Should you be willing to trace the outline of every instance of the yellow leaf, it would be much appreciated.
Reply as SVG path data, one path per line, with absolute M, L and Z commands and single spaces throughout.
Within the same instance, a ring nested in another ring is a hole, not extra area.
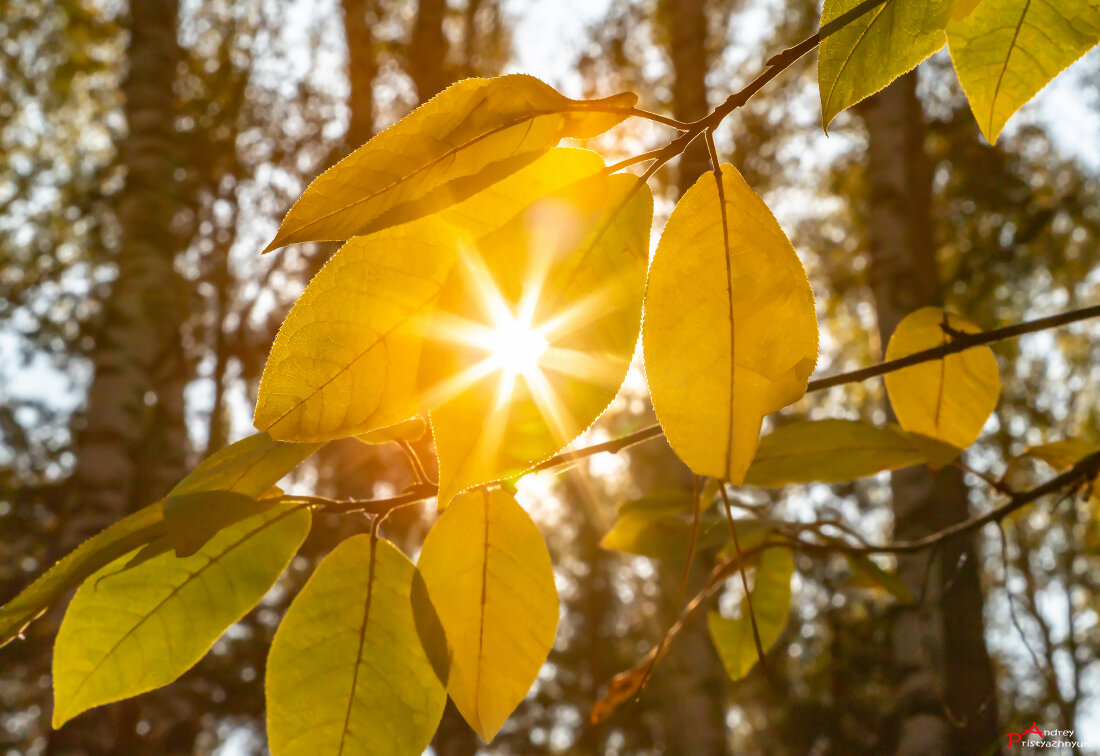
M 767 487 L 777 487 L 792 483 L 831 482 L 849 481 L 880 472 L 922 463 L 925 457 L 913 444 L 907 435 L 894 427 L 880 428 L 863 422 L 834 419 L 816 421 L 796 421 L 781 426 L 761 440 L 759 448 L 745 479 L 746 484 Z
M 819 48 L 818 74 L 823 123 L 826 128 L 837 114 L 882 89 L 899 76 L 911 70 L 945 44 L 944 26 L 952 9 L 952 0 L 886 0 L 824 39 Z M 825 0 L 821 21 L 823 26 L 859 5 L 863 0 Z
M 1068 469 L 1085 457 L 1100 450 L 1100 446 L 1080 438 L 1068 438 L 1061 440 L 1047 443 L 1027 448 L 1021 456 L 1034 458 L 1045 462 L 1055 469 L 1060 471 Z
M 600 546 L 605 549 L 631 553 L 659 559 L 685 559 L 687 554 L 693 527 L 695 498 L 689 491 L 673 491 L 652 494 L 639 499 L 625 502 L 619 506 L 615 523 L 600 541 Z M 705 497 L 701 504 L 700 531 L 698 535 L 698 548 L 702 549 L 722 545 L 730 536 L 724 516 L 709 512 L 712 499 Z
M 444 689 L 419 641 L 411 602 L 416 569 L 406 556 L 387 541 L 360 534 L 344 541 L 321 563 L 287 611 L 272 642 L 266 673 L 267 729 L 272 756 L 333 756 L 359 754 L 419 755 L 427 747 L 442 716 L 446 698 Z
M 484 741 L 490 742 L 511 713 L 525 697 L 553 645 L 559 615 L 558 600 L 549 554 L 539 531 L 523 509 L 507 492 L 482 490 L 461 495 L 444 512 L 427 536 L 417 565 L 446 636 L 451 655 L 447 691 L 465 719 Z
M 947 27 L 949 48 L 956 72 L 983 134 L 990 143 L 995 143 L 1005 124 L 1014 113 L 1062 71 L 1100 41 L 1100 4 L 1093 0 L 983 0 L 961 19 L 958 15 Z
M 534 161 L 563 138 L 593 137 L 620 122 L 637 101 L 636 95 L 624 93 L 590 103 L 568 99 L 534 77 L 517 74 L 486 79 L 472 78 L 455 83 L 316 178 L 290 210 L 265 252 L 294 242 L 348 239 L 438 212 L 474 194 Z
M 562 448 L 590 425 L 612 401 L 627 372 L 638 336 L 653 204 L 649 188 L 630 175 L 600 175 L 535 201 L 507 224 L 466 250 L 446 286 L 429 331 L 419 382 L 431 415 L 439 464 L 441 506 L 468 487 L 520 474 Z
M 790 549 L 772 548 L 764 552 L 756 569 L 751 596 L 752 612 L 755 616 L 762 648 L 765 653 L 773 647 L 788 622 L 791 602 L 791 580 L 794 570 L 793 558 Z M 760 659 L 753 632 L 748 599 L 742 599 L 739 616 L 735 619 L 728 619 L 714 611 L 708 612 L 708 628 L 724 668 L 731 679 L 735 681 L 744 678 Z
M 1000 390 L 999 374 L 995 357 L 988 346 L 979 346 L 936 360 L 915 365 L 885 375 L 885 383 L 891 403 L 902 429 L 949 446 L 937 452 L 930 446 L 924 449 L 930 466 L 937 467 L 945 465 L 977 439 L 984 425 L 996 406 Z M 912 313 L 901 321 L 890 339 L 885 356 L 888 361 L 948 343 L 949 337 L 942 327 L 946 316 L 948 328 L 972 334 L 981 330 L 977 326 L 937 307 L 926 307 Z
M 157 502 L 121 520 L 84 542 L 0 609 L 0 647 L 9 642 L 51 605 L 106 565 L 165 535 L 164 502 Z M 254 497 L 262 495 L 267 489 L 317 449 L 317 445 L 289 444 L 274 441 L 266 434 L 256 434 L 224 448 L 202 462 L 172 489 L 169 496 L 181 496 L 206 491 L 227 491 Z
M 426 320 L 431 314 L 460 249 L 471 247 L 474 236 L 503 225 L 533 200 L 601 171 L 604 161 L 593 152 L 575 149 L 555 149 L 514 175 L 438 215 L 350 240 L 327 262 L 295 304 L 276 336 L 260 385 L 255 413 L 255 427 L 268 431 L 276 438 L 298 441 L 320 441 L 361 434 L 393 425 L 430 408 L 417 391 L 417 375 Z
M 228 626 L 242 618 L 269 590 L 306 537 L 310 524 L 309 510 L 299 505 L 282 505 L 224 529 L 208 541 L 195 555 L 181 559 L 166 551 L 132 568 L 121 558 L 90 577 L 76 593 L 60 627 L 53 656 L 55 699 L 53 722 L 55 728 L 89 708 L 149 691 L 175 680 L 200 659 Z
M 295 304 L 277 334 L 260 383 L 254 420 L 256 427 L 280 439 L 298 441 L 324 441 L 372 431 L 400 422 L 420 412 L 415 382 L 421 352 L 423 323 L 430 314 L 455 259 L 454 230 L 434 217 L 350 240 L 324 265 Z
M 651 267 L 643 326 L 645 367 L 654 409 L 672 449 L 695 473 L 741 483 L 755 454 L 762 418 L 802 397 L 817 357 L 817 326 L 812 292 L 797 254 L 766 206 L 731 165 L 722 165 L 722 202 L 714 173 L 704 174 L 680 201 L 666 225 Z
M 853 573 L 846 582 L 847 587 L 875 590 L 883 590 L 903 604 L 913 603 L 913 597 L 905 583 L 895 574 L 888 572 L 867 556 L 855 553 L 849 553 L 845 556 Z
M 952 10 L 952 19 L 956 20 L 960 20 L 965 18 L 977 7 L 981 0 L 955 0 Z

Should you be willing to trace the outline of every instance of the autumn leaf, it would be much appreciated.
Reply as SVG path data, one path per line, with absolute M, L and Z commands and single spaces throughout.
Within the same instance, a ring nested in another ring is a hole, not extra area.
M 659 559 L 685 559 L 688 551 L 694 516 L 694 498 L 689 491 L 656 493 L 642 498 L 625 502 L 619 506 L 616 519 L 612 527 L 601 539 L 600 546 L 605 549 L 621 551 Z M 699 549 L 722 545 L 730 536 L 724 518 L 707 510 L 700 515 Z M 709 510 L 711 501 L 707 500 L 704 506 Z
M 284 504 L 221 531 L 192 556 L 181 560 L 168 551 L 131 568 L 123 557 L 91 576 L 75 594 L 59 630 L 53 660 L 55 699 L 53 723 L 56 728 L 86 709 L 152 690 L 175 680 L 200 659 L 228 626 L 242 618 L 266 594 L 306 537 L 310 524 L 309 510 L 299 505 Z
M 793 558 L 790 549 L 772 547 L 763 553 L 756 569 L 751 594 L 751 611 L 755 616 L 762 649 L 765 653 L 773 647 L 788 622 L 791 599 L 791 580 L 794 570 Z M 736 619 L 725 618 L 715 611 L 708 612 L 707 621 L 709 631 L 724 668 L 731 680 L 739 680 L 746 676 L 760 659 L 750 617 L 749 600 L 742 598 L 739 615 Z
M 957 15 L 947 26 L 949 48 L 956 72 L 983 134 L 990 143 L 995 143 L 1009 118 L 1061 72 L 1100 41 L 1100 5 L 1094 0 L 983 0 L 963 16 Z
M 704 174 L 679 202 L 665 228 L 652 263 L 646 297 L 643 338 L 646 373 L 655 412 L 673 450 L 695 473 L 741 483 L 755 454 L 763 417 L 801 398 L 817 358 L 817 328 L 813 296 L 801 262 L 767 207 L 732 166 L 723 164 L 721 193 L 713 173 Z
M 418 639 L 412 603 L 415 568 L 403 553 L 386 541 L 359 534 L 344 541 L 323 560 L 283 617 L 271 647 L 266 672 L 267 730 L 272 756 L 338 756 L 342 754 L 387 754 L 417 756 L 427 747 L 442 716 L 447 695 Z
M 953 5 L 952 0 L 886 0 L 822 40 L 819 51 L 818 74 L 823 123 L 826 128 L 837 114 L 882 89 L 899 76 L 911 70 L 946 44 L 944 29 Z M 859 5 L 862 0 L 825 0 L 821 21 L 822 27 Z
M 793 483 L 830 482 L 850 481 L 886 470 L 891 470 L 923 463 L 924 455 L 904 432 L 893 426 L 882 428 L 864 422 L 834 419 L 813 421 L 803 420 L 784 424 L 763 438 L 745 478 L 745 484 L 767 487 L 777 487 Z
M 167 535 L 163 501 L 146 507 L 114 524 L 85 542 L 65 557 L 0 609 L 0 646 L 9 642 L 46 609 L 93 574 L 120 558 Z M 290 444 L 275 441 L 262 433 L 248 437 L 221 450 L 202 462 L 173 488 L 168 496 L 181 496 L 206 491 L 226 491 L 249 497 L 258 497 L 317 449 L 318 445 Z
M 461 249 L 472 247 L 476 236 L 500 227 L 532 201 L 601 171 L 604 162 L 593 152 L 574 149 L 554 149 L 518 173 L 438 215 L 351 240 L 334 254 L 298 299 L 277 334 L 261 380 L 254 419 L 256 427 L 284 440 L 319 441 L 366 433 L 401 422 L 433 406 L 416 388 L 425 328 Z
M 1100 446 L 1080 438 L 1071 437 L 1057 441 L 1049 442 L 1029 447 L 1024 451 L 1021 457 L 1029 457 L 1043 461 L 1056 470 L 1061 471 L 1067 470 L 1085 457 L 1100 451 Z
M 277 334 L 261 380 L 254 417 L 255 426 L 280 439 L 296 441 L 324 441 L 372 431 L 404 421 L 421 411 L 415 384 L 423 339 L 423 324 L 430 315 L 455 259 L 454 234 L 450 226 L 434 218 L 351 239 L 332 256 L 299 298 Z
M 902 428 L 906 431 L 940 443 L 922 447 L 931 467 L 940 467 L 949 462 L 978 438 L 985 423 L 996 407 L 1000 391 L 1000 382 L 996 359 L 988 346 L 977 346 L 941 359 L 904 368 L 886 375 L 885 382 L 891 404 Z M 885 354 L 886 360 L 895 360 L 917 352 L 947 344 L 950 338 L 942 325 L 963 333 L 975 333 L 981 331 L 977 326 L 937 307 L 926 307 L 912 313 L 900 322 L 890 340 Z
M 440 298 L 429 332 L 419 382 L 431 415 L 439 463 L 441 507 L 465 488 L 517 475 L 561 449 L 588 427 L 612 401 L 626 375 L 638 336 L 653 202 L 648 188 L 632 175 L 599 175 L 537 200 L 511 221 L 464 252 Z
M 442 624 L 451 652 L 447 691 L 465 720 L 488 743 L 526 695 L 553 645 L 559 614 L 557 593 L 549 555 L 539 530 L 515 500 L 507 492 L 478 490 L 461 495 L 448 507 L 426 537 L 418 563 L 431 602 Z
M 636 95 L 624 93 L 596 101 L 571 101 L 534 77 L 516 74 L 491 78 L 471 78 L 455 83 L 355 151 L 315 179 L 289 211 L 266 252 L 294 242 L 349 239 L 435 213 L 461 201 L 526 166 L 565 138 L 592 138 L 623 120 L 637 101 Z

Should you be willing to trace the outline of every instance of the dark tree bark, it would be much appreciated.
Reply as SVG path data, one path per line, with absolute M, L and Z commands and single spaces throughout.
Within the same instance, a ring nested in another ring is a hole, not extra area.
M 180 286 L 174 267 L 176 247 L 170 231 L 178 198 L 174 136 L 175 103 L 173 86 L 181 56 L 176 40 L 177 0 L 142 0 L 131 5 L 128 69 L 123 85 L 128 133 L 119 146 L 119 160 L 125 170 L 126 182 L 115 207 L 121 235 L 117 259 L 118 274 L 92 356 L 95 373 L 81 421 L 75 431 L 76 471 L 76 501 L 68 530 L 70 545 L 149 501 L 137 500 L 137 491 L 153 486 L 139 485 L 142 442 L 159 432 L 155 421 L 165 417 L 176 423 L 182 416 L 182 394 L 172 362 L 179 358 Z
M 709 67 L 707 48 L 708 26 L 705 0 L 665 0 L 669 39 L 669 53 L 673 70 L 672 108 L 674 117 L 680 120 L 689 121 L 705 116 L 709 110 L 705 80 Z M 705 142 L 697 138 L 679 158 L 677 180 L 678 195 L 682 195 L 710 166 Z
M 893 658 L 898 676 L 895 752 L 902 756 L 985 753 L 998 742 L 994 678 L 984 638 L 983 603 L 978 565 L 972 539 L 958 539 L 936 551 L 898 558 L 899 575 L 915 597 L 924 599 L 916 606 L 900 607 L 892 622 Z M 867 168 L 871 289 L 876 308 L 881 343 L 885 344 L 902 318 L 919 307 L 943 304 L 933 238 L 931 167 L 925 150 L 925 120 L 916 91 L 916 73 L 903 77 L 858 108 L 868 132 Z M 948 468 L 934 474 L 923 468 L 910 468 L 892 474 L 895 540 L 911 540 L 938 530 L 968 517 L 967 488 L 958 469 Z
M 419 0 L 418 11 L 415 19 L 409 48 L 408 71 L 415 84 L 420 102 L 424 102 L 442 90 L 452 82 L 452 76 L 445 65 L 449 45 L 444 32 L 444 23 L 447 7 L 446 0 Z
M 379 16 L 376 0 L 343 0 L 345 35 L 348 51 L 348 76 L 350 87 L 350 118 L 348 131 L 345 140 L 349 149 L 355 149 L 370 139 L 374 132 L 373 84 L 378 72 L 378 60 L 372 29 Z

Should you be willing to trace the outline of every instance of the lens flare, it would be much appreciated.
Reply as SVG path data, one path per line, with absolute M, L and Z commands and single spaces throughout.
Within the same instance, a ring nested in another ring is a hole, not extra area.
M 520 376 L 530 379 L 540 368 L 540 361 L 549 348 L 549 344 L 544 334 L 529 322 L 509 314 L 503 321 L 494 323 L 492 327 L 484 333 L 484 341 L 478 345 L 488 351 L 488 359 L 494 369 L 500 368 L 506 377 L 514 378 Z

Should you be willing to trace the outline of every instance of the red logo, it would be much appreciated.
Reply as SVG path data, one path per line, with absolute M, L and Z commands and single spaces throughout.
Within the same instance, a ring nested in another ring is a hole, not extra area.
M 1023 742 L 1026 735 L 1031 734 L 1038 735 L 1041 739 L 1044 735 L 1043 731 L 1039 729 L 1037 723 L 1033 723 L 1028 729 L 1018 733 L 1008 733 L 1004 736 L 1008 739 L 1008 744 L 1010 748 L 1016 744 Z

